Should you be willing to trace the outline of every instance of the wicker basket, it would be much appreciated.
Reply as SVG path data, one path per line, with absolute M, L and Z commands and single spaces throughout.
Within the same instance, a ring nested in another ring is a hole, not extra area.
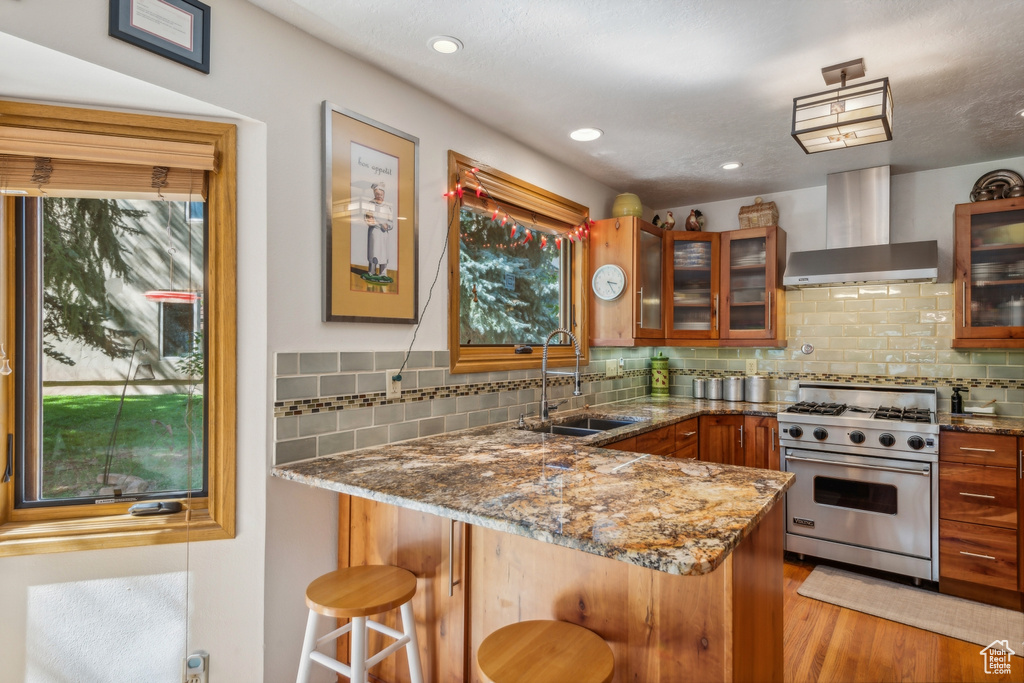
M 747 228 L 766 227 L 778 225 L 778 210 L 774 202 L 764 202 L 761 197 L 756 197 L 753 205 L 740 207 L 739 216 L 739 224 L 740 228 Z

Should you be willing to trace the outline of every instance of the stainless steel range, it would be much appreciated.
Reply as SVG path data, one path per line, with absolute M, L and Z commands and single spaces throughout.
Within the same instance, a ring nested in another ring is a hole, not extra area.
M 937 398 L 935 389 L 815 383 L 800 383 L 797 402 L 778 413 L 783 469 L 797 476 L 787 495 L 786 550 L 911 576 L 917 579 L 938 580 L 938 427 L 935 417 Z

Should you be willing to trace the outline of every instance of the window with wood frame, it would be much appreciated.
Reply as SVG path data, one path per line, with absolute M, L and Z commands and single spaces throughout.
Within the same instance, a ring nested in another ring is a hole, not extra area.
M 581 237 L 589 223 L 589 210 L 584 206 L 449 150 L 449 186 L 458 189 L 449 196 L 449 344 L 452 373 L 479 372 L 540 367 L 543 342 L 556 329 L 567 329 L 577 337 L 585 363 L 588 357 L 586 276 L 588 267 L 587 250 Z M 564 335 L 556 335 L 549 346 L 549 366 L 560 366 L 576 362 L 573 346 Z
M 0 417 L 5 428 L 5 473 L 0 488 L 0 556 L 234 537 L 235 505 L 235 134 L 234 125 L 0 101 L 0 263 L 0 337 L 14 373 L 0 376 Z M 141 515 L 159 501 L 174 513 Z

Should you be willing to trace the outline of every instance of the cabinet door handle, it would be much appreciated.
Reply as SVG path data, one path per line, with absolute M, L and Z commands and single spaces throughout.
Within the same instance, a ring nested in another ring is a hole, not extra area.
M 967 317 L 967 309 L 966 286 L 966 279 L 962 281 L 962 327 L 965 328 L 967 327 L 966 319 Z
M 639 318 L 637 324 L 639 329 L 643 329 L 643 287 L 641 287 L 638 292 L 638 302 Z
M 996 558 L 992 556 L 981 554 L 973 553 L 965 551 L 960 551 L 960 554 L 973 557 L 984 559 L 992 560 L 996 560 Z
M 1018 454 L 1018 478 L 1020 479 L 1024 478 L 1024 449 L 1019 449 Z
M 964 496 L 979 498 L 990 499 L 995 499 L 995 495 L 979 494 L 964 492 L 959 492 L 959 495 Z
M 716 332 L 719 328 L 719 294 L 716 293 L 714 296 L 714 310 L 715 328 Z
M 698 433 L 695 431 L 691 431 L 689 432 L 684 432 L 682 436 L 685 438 L 687 438 L 696 434 Z
M 977 452 L 994 453 L 996 452 L 995 449 L 980 448 L 968 447 L 960 447 L 960 450 L 965 451 Z
M 767 327 L 770 332 L 773 328 L 772 313 L 772 302 L 773 292 L 769 291 L 767 293 L 767 304 L 768 302 L 767 311 L 768 323 Z
M 776 437 L 775 432 L 775 428 L 771 428 L 770 431 L 771 436 L 770 441 L 770 452 L 774 452 L 775 448 L 775 441 Z
M 454 595 L 454 586 L 461 583 L 461 579 L 454 579 L 454 565 L 455 561 L 454 550 L 454 536 L 456 520 L 450 518 L 449 535 L 449 577 L 448 596 L 451 597 Z
M 744 430 L 743 425 L 739 426 L 739 445 L 741 449 L 743 447 L 744 437 Z

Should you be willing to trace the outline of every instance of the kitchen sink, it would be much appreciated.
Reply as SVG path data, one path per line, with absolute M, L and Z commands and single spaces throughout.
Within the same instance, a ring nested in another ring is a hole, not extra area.
M 534 429 L 532 431 L 571 436 L 586 436 L 628 425 L 633 424 L 635 420 L 621 420 L 590 417 L 588 418 L 578 418 L 561 423 Z

